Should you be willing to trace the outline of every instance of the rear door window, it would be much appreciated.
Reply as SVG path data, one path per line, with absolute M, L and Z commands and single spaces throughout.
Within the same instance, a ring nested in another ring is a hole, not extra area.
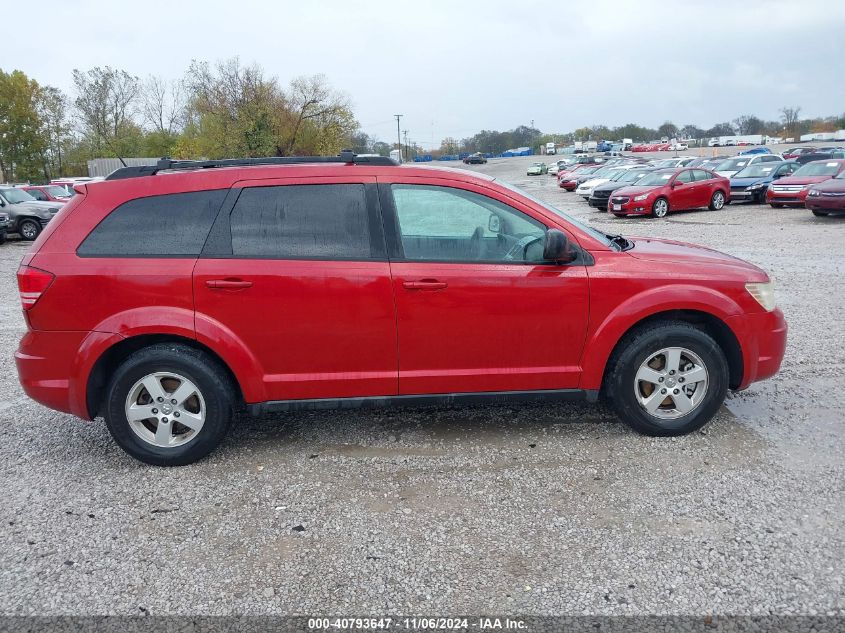
M 243 188 L 230 217 L 232 256 L 238 258 L 347 260 L 363 260 L 373 258 L 373 242 L 364 184 L 320 184 L 316 185 L 287 185 Z
M 157 257 L 166 258 L 198 256 L 227 192 L 223 190 L 218 190 L 160 195 L 130 200 L 118 206 L 96 226 L 77 249 L 77 254 L 82 257 Z

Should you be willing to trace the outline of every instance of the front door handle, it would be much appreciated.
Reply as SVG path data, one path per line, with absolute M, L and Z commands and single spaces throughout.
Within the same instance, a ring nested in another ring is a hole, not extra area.
M 441 290 L 446 288 L 449 286 L 446 282 L 430 279 L 423 279 L 425 280 L 413 281 L 407 281 L 403 282 L 403 287 L 408 290 Z
M 250 287 L 254 284 L 250 281 L 239 279 L 219 279 L 215 280 L 208 280 L 205 282 L 207 287 L 211 289 L 226 290 L 230 290 L 245 289 Z

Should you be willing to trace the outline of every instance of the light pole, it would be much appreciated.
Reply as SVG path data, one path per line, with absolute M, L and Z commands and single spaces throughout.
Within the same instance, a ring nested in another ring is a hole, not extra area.
M 405 115 L 397 114 L 393 116 L 395 116 L 397 123 L 397 147 L 399 151 L 400 155 L 400 162 L 402 162 L 402 147 L 400 127 L 400 118 Z

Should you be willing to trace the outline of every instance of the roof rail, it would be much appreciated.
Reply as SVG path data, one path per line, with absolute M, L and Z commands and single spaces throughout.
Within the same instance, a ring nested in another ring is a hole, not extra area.
M 388 166 L 395 166 L 400 164 L 388 157 L 378 156 L 357 156 L 350 150 L 342 150 L 338 156 L 315 156 L 269 157 L 211 160 L 173 160 L 166 157 L 159 159 L 156 165 L 136 166 L 118 168 L 107 176 L 104 180 L 113 180 L 124 179 L 154 175 L 161 171 L 206 169 L 210 168 L 267 165 L 283 165 L 317 163 L 358 164 Z

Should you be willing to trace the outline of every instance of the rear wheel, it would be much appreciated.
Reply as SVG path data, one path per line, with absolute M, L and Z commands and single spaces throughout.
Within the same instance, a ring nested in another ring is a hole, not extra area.
M 610 397 L 617 413 L 624 422 L 641 433 L 657 436 L 683 435 L 699 429 L 713 417 L 723 402 L 727 392 L 729 371 L 725 356 L 718 344 L 706 333 L 684 322 L 664 322 L 639 330 L 624 341 L 611 361 L 611 373 L 606 384 L 606 395 Z
M 725 194 L 721 191 L 717 191 L 713 193 L 709 206 L 709 210 L 719 210 L 724 207 L 725 203 Z
M 653 203 L 652 210 L 652 215 L 657 218 L 662 218 L 666 216 L 669 209 L 669 205 L 668 201 L 664 198 L 659 198 Z
M 185 465 L 203 458 L 218 446 L 225 435 L 233 415 L 234 391 L 226 373 L 215 359 L 206 353 L 184 345 L 164 343 L 147 347 L 132 354 L 115 371 L 107 390 L 104 416 L 108 429 L 121 448 L 140 461 L 159 466 Z
M 24 240 L 31 241 L 35 240 L 38 236 L 41 230 L 40 223 L 30 219 L 22 221 L 19 226 L 19 233 Z
M 828 214 L 828 212 L 819 210 L 812 210 L 812 213 L 816 216 L 822 217 L 823 216 L 827 216 Z

